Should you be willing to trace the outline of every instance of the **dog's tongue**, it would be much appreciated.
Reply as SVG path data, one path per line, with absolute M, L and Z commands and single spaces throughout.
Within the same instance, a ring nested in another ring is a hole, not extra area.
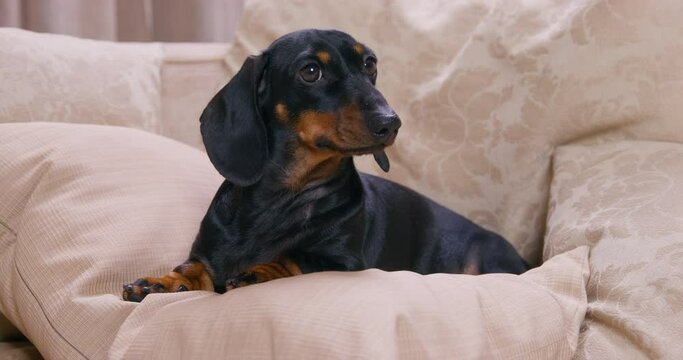
M 384 172 L 388 172 L 390 168 L 390 165 L 389 160 L 384 150 L 380 150 L 374 153 L 373 154 L 374 158 L 377 163 Z

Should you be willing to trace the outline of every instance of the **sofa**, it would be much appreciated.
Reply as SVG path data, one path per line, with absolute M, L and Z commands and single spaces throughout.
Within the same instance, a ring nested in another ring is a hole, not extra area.
M 227 44 L 112 43 L 0 28 L 0 273 L 0 357 L 65 359 L 208 358 L 564 358 L 597 359 L 678 358 L 683 352 L 683 154 L 683 24 L 683 4 L 676 1 L 526 1 L 360 2 L 251 0 L 246 2 L 234 42 Z M 151 295 L 139 304 L 120 301 L 121 285 L 143 275 L 162 275 L 185 259 L 203 214 L 222 179 L 205 156 L 198 129 L 198 116 L 212 95 L 238 70 L 245 57 L 258 52 L 283 33 L 310 27 L 341 29 L 373 48 L 379 57 L 378 86 L 404 123 L 396 143 L 387 152 L 393 168 L 384 175 L 369 156 L 355 159 L 359 169 L 411 187 L 507 238 L 534 268 L 523 275 L 424 275 L 374 270 L 309 274 L 238 289 L 222 295 L 202 291 Z

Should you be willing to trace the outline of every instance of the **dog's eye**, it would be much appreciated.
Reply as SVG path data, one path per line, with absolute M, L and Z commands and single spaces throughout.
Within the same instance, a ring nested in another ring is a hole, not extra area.
M 322 76 L 322 72 L 318 64 L 310 63 L 303 67 L 299 72 L 301 77 L 304 81 L 312 83 L 320 80 Z
M 365 59 L 363 66 L 363 72 L 367 75 L 368 75 L 372 76 L 376 74 L 377 70 L 377 59 L 371 56 L 370 56 Z

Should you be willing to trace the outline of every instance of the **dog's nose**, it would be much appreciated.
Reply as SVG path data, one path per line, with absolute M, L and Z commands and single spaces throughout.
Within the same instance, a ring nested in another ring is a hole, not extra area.
M 372 136 L 381 141 L 385 141 L 387 140 L 396 134 L 401 125 L 400 119 L 395 113 L 390 115 L 380 115 L 375 117 L 369 122 L 368 126 Z

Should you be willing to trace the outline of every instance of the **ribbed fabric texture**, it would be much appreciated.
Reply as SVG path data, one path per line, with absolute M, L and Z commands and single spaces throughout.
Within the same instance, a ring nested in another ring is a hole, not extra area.
M 141 131 L 107 126 L 31 123 L 0 125 L 0 184 L 12 184 L 0 191 L 0 269 L 6 276 L 0 277 L 0 311 L 16 324 L 46 357 L 58 359 L 147 358 L 177 359 L 218 358 L 370 358 L 570 358 L 586 305 L 584 286 L 587 279 L 587 248 L 582 248 L 556 258 L 522 276 L 504 275 L 440 275 L 422 276 L 407 272 L 388 273 L 375 270 L 356 273 L 324 273 L 303 276 L 240 289 L 221 296 L 205 292 L 153 295 L 140 304 L 120 301 L 121 285 L 138 277 L 164 274 L 185 259 L 209 202 L 222 181 L 204 154 L 183 144 Z
M 0 282 L 2 291 L 1 310 L 11 320 L 44 352 L 56 358 L 104 358 L 119 326 L 136 305 L 119 301 L 121 285 L 143 275 L 161 275 L 184 260 L 209 202 L 222 180 L 202 153 L 183 144 L 144 132 L 123 128 L 102 126 L 36 123 L 36 124 L 0 124 L 0 184 L 11 184 L 10 188 L 0 189 L 0 220 L 5 226 L 0 243 L 0 262 L 5 275 Z

